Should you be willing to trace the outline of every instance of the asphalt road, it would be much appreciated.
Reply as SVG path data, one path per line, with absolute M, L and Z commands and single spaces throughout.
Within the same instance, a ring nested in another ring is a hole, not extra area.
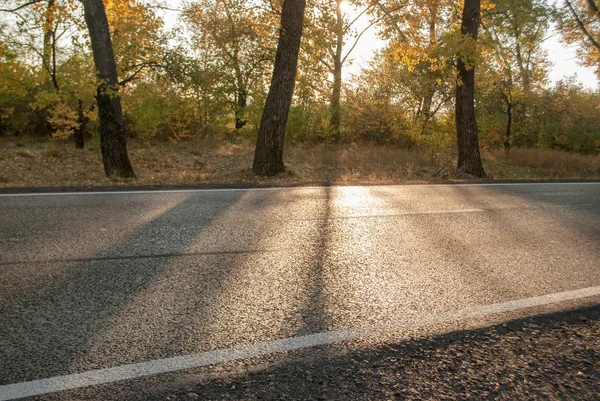
M 165 395 L 158 391 L 146 393 L 142 399 L 146 401 L 188 401 L 196 399 L 221 400 L 401 400 L 405 401 L 508 400 L 562 400 L 597 401 L 600 397 L 600 306 L 592 307 L 510 321 L 504 324 L 467 331 L 456 331 L 437 336 L 334 352 L 329 348 L 313 348 L 287 358 L 281 358 L 264 363 L 225 369 L 215 375 L 198 375 L 190 381 L 185 390 Z M 138 390 L 133 395 L 145 392 Z
M 565 184 L 388 186 L 165 192 L 150 193 L 0 196 L 0 385 L 15 383 L 315 333 L 418 320 L 485 305 L 600 285 L 600 183 Z M 429 327 L 414 335 L 444 332 L 443 328 Z

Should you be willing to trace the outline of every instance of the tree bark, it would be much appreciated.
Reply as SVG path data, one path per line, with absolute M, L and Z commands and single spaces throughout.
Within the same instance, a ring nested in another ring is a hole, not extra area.
M 253 169 L 257 175 L 272 176 L 284 171 L 283 156 L 283 148 L 286 126 L 294 89 L 298 58 L 303 26 L 306 0 L 284 0 L 282 10 L 279 38 L 272 79 L 269 92 L 266 101 L 259 130 L 253 165 Z
M 423 83 L 424 93 L 418 115 L 422 120 L 420 134 L 425 136 L 428 132 L 428 123 L 433 116 L 431 111 L 436 90 L 436 72 L 431 71 L 431 61 L 426 59 L 425 66 L 426 66 L 425 79 Z M 432 3 L 428 9 L 429 13 L 428 17 L 429 35 L 429 43 L 431 47 L 437 43 L 437 28 L 436 19 L 439 18 L 438 13 L 438 8 L 437 3 Z
M 83 149 L 85 142 L 85 132 L 87 125 L 90 119 L 85 115 L 83 105 L 83 101 L 79 99 L 78 102 L 78 125 L 74 131 L 74 137 L 76 149 Z
M 44 19 L 44 33 L 43 40 L 42 63 L 42 72 L 51 75 L 52 39 L 53 40 L 54 31 L 55 9 L 55 0 L 49 0 L 48 3 Z
M 118 89 L 117 72 L 106 13 L 102 0 L 83 0 L 85 20 L 89 31 L 95 65 L 99 82 L 96 96 L 99 116 L 101 151 L 106 176 L 135 177 L 134 172 L 129 160 L 126 145 L 125 134 L 121 104 Z
M 340 132 L 341 118 L 341 97 L 342 75 L 342 63 L 337 58 L 334 62 L 333 85 L 332 94 L 330 102 L 330 115 L 329 129 L 331 133 L 332 140 L 335 142 L 339 141 L 341 136 Z
M 237 103 L 235 111 L 235 129 L 237 130 L 242 128 L 246 125 L 247 121 L 244 117 L 245 111 L 247 104 L 247 98 L 248 92 L 244 89 L 239 89 L 237 93 Z
M 456 87 L 456 101 L 455 114 L 457 133 L 458 160 L 457 169 L 466 173 L 480 177 L 485 177 L 485 173 L 482 166 L 478 140 L 478 132 L 475 114 L 474 99 L 475 77 L 475 67 L 466 65 L 462 57 L 459 57 L 457 62 L 458 80 Z M 480 19 L 480 0 L 465 0 L 461 26 L 461 34 L 472 39 L 477 39 L 478 27 Z
M 49 0 L 45 11 L 43 28 L 44 32 L 43 39 L 42 62 L 42 73 L 45 78 L 45 85 L 50 90 L 52 87 L 56 93 L 60 95 L 60 89 L 57 77 L 56 32 L 55 28 L 56 12 L 56 0 Z
M 344 31 L 342 9 L 342 0 L 337 0 L 336 15 L 336 24 L 335 28 L 336 40 L 336 48 L 334 56 L 333 79 L 333 85 L 330 103 L 330 118 L 329 129 L 333 140 L 337 142 L 340 139 L 341 107 L 342 68 L 343 64 L 342 59 Z
M 434 83 L 429 81 L 429 77 L 425 87 L 425 94 L 422 99 L 421 108 L 418 113 L 422 119 L 420 131 L 421 135 L 426 135 L 428 130 L 428 124 L 432 116 L 431 110 L 436 89 Z

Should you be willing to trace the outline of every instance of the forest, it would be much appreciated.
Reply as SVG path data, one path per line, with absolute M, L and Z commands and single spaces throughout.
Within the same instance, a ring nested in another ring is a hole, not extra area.
M 183 183 L 250 181 L 273 175 L 297 181 L 372 179 L 432 179 L 476 177 L 509 178 L 598 178 L 600 174 L 600 91 L 582 86 L 573 76 L 554 83 L 549 81 L 550 60 L 542 44 L 552 35 L 577 48 L 578 63 L 595 69 L 600 79 L 600 4 L 595 0 L 562 0 L 554 4 L 542 0 L 215 0 L 1 0 L 0 11 L 0 186 L 85 184 L 98 182 Z M 370 61 L 350 76 L 344 72 L 354 64 L 366 32 L 374 31 L 383 44 Z M 166 14 L 176 21 L 167 25 Z

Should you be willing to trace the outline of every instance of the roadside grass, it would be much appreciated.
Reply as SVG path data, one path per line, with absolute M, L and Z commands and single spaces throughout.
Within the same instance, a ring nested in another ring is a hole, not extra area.
M 455 155 L 451 152 L 434 154 L 426 150 L 410 150 L 370 145 L 288 144 L 285 151 L 285 161 L 290 173 L 271 178 L 258 177 L 251 172 L 254 144 L 248 140 L 229 142 L 209 140 L 196 140 L 169 142 L 130 140 L 128 146 L 131 160 L 137 175 L 135 179 L 107 179 L 103 173 L 98 142 L 90 141 L 83 150 L 77 150 L 71 142 L 25 138 L 5 138 L 0 138 L 0 187 L 36 187 L 126 185 L 178 185 L 240 183 L 282 185 L 293 183 L 329 182 L 333 183 L 374 182 L 424 182 L 445 180 L 458 181 L 470 178 L 454 173 Z M 484 166 L 491 179 L 545 179 L 600 178 L 600 156 L 583 155 L 543 149 L 513 149 L 507 158 L 502 151 L 484 151 Z
M 589 178 L 600 178 L 600 155 L 587 155 L 547 149 L 525 148 L 516 148 L 511 150 L 509 157 L 505 156 L 503 150 L 485 152 L 485 162 L 486 171 L 490 177 L 497 179 L 566 179 Z

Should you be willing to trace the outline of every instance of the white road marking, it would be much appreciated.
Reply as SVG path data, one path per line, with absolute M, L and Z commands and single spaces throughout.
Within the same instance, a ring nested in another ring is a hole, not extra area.
M 132 364 L 43 379 L 0 386 L 0 401 L 4 401 L 97 385 L 194 368 L 225 363 L 232 361 L 329 344 L 379 337 L 393 334 L 406 329 L 422 328 L 443 323 L 483 317 L 556 303 L 581 299 L 600 295 L 600 286 L 592 287 L 481 306 L 430 318 L 410 320 L 401 324 L 384 325 L 325 332 L 242 346 Z
M 397 213 L 384 214 L 372 215 L 359 215 L 337 216 L 323 217 L 309 218 L 305 218 L 293 219 L 299 221 L 315 221 L 336 220 L 355 219 L 388 218 L 405 216 L 418 215 L 447 214 L 476 213 L 486 212 L 482 209 L 459 209 L 457 210 L 446 210 L 424 211 L 407 212 Z
M 86 195 L 124 195 L 149 194 L 197 193 L 212 192 L 229 192 L 252 191 L 281 191 L 304 190 L 317 190 L 325 188 L 345 188 L 352 187 L 352 185 L 345 186 L 337 185 L 331 186 L 316 186 L 278 187 L 248 188 L 224 188 L 202 189 L 162 190 L 116 191 L 99 191 L 77 192 L 59 192 L 37 193 L 26 193 L 0 194 L 0 197 L 61 196 Z M 403 184 L 381 185 L 363 185 L 368 188 L 382 186 L 391 187 L 445 187 L 450 186 L 454 187 L 459 186 L 473 187 L 482 186 L 518 186 L 531 185 L 535 186 L 540 185 L 600 185 L 600 182 L 536 182 L 532 183 L 486 183 L 442 184 Z

